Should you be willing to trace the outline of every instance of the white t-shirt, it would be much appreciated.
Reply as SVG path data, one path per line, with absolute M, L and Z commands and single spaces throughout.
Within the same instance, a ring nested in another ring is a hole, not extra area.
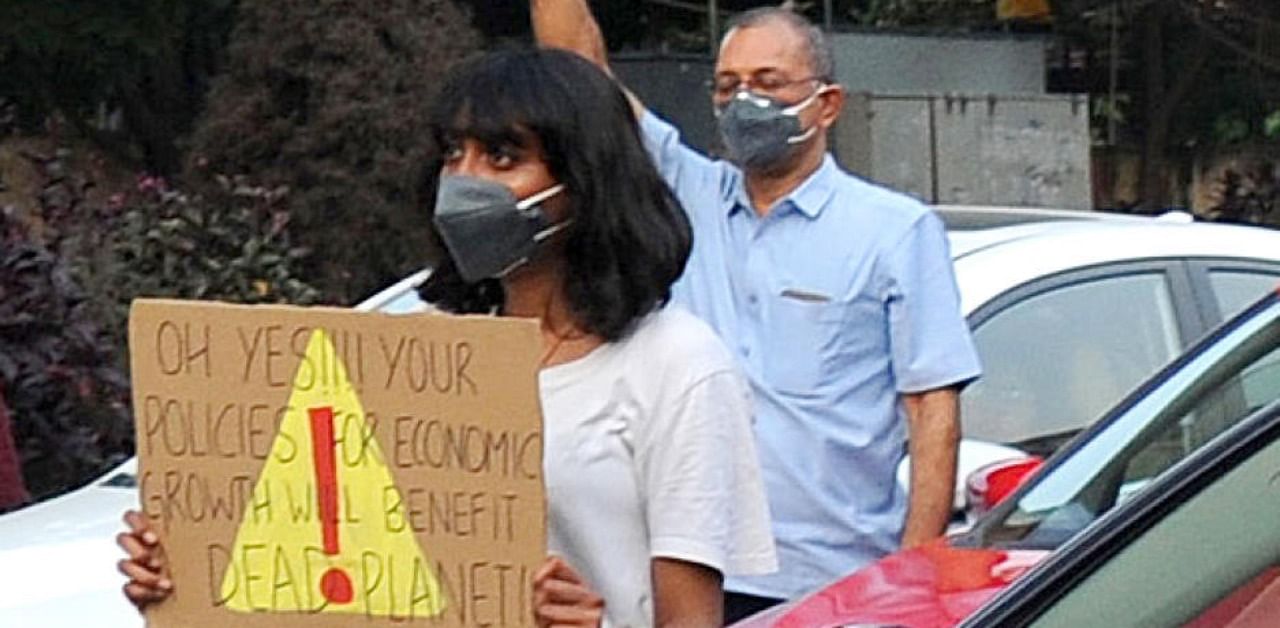
M 708 565 L 724 574 L 755 575 L 776 570 L 776 559 L 751 426 L 750 393 L 731 356 L 706 324 L 681 308 L 670 306 L 646 317 L 626 339 L 602 345 L 579 360 L 543 369 L 540 375 L 544 428 L 549 551 L 565 558 L 605 600 L 609 626 L 648 626 L 654 623 L 650 560 L 659 556 Z

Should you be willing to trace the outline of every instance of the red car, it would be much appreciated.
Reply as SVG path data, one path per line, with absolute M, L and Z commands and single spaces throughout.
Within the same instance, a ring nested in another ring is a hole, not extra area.
M 845 626 L 853 622 L 861 624 L 938 628 L 954 626 L 1049 553 L 1043 550 L 1010 550 L 953 548 L 944 538 L 925 546 L 893 554 L 805 598 L 800 603 L 774 608 L 737 623 L 734 627 L 815 628 L 825 626 Z

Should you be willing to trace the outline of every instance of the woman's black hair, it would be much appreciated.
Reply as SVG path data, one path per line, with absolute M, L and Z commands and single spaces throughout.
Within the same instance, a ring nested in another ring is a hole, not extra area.
M 634 323 L 669 300 L 671 286 L 682 273 L 691 248 L 692 234 L 686 214 L 645 151 L 631 104 L 615 81 L 589 61 L 567 51 L 541 50 L 503 50 L 462 63 L 451 71 L 431 112 L 431 125 L 437 147 L 460 138 L 472 138 L 487 146 L 520 145 L 530 134 L 539 140 L 552 178 L 564 185 L 572 223 L 565 229 L 566 298 L 579 326 L 612 342 L 627 334 Z M 501 308 L 504 293 L 496 279 L 469 284 L 462 280 L 445 252 L 421 292 L 424 299 L 445 310 L 460 313 L 491 312 Z M 429 163 L 422 197 L 433 215 L 434 191 L 442 162 Z

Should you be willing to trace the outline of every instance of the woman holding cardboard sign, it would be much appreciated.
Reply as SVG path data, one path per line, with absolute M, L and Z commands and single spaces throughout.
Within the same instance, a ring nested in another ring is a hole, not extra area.
M 454 70 L 432 112 L 442 161 L 431 172 L 436 191 L 432 222 L 448 253 L 423 289 L 423 297 L 446 311 L 537 318 L 541 323 L 545 346 L 540 382 L 544 418 L 549 558 L 534 580 L 534 613 L 539 625 L 712 626 L 721 624 L 721 579 L 725 573 L 760 573 L 774 569 L 775 559 L 750 426 L 749 393 L 729 354 L 710 329 L 691 315 L 665 304 L 690 252 L 691 234 L 685 215 L 644 152 L 629 102 L 613 81 L 594 65 L 570 53 L 555 51 L 509 51 L 486 56 Z M 120 538 L 130 557 L 121 567 L 132 579 L 125 592 L 139 607 L 168 595 L 152 536 L 139 516 L 129 515 L 132 532 Z

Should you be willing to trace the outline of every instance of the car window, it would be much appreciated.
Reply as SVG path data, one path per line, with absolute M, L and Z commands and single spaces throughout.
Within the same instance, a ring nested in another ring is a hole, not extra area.
M 962 419 L 965 437 L 1026 446 L 1029 440 L 1077 430 L 1092 422 L 1136 385 L 1178 354 L 1181 347 L 1171 294 L 1163 272 L 1146 272 L 1096 279 L 1052 289 L 1013 304 L 981 322 L 974 330 L 974 338 L 984 366 L 984 375 L 962 394 Z
M 1227 319 L 1242 311 L 1249 305 L 1268 292 L 1275 290 L 1280 281 L 1280 273 L 1267 274 L 1262 272 L 1232 269 L 1213 268 L 1208 271 L 1209 282 L 1223 320 Z
M 1275 616 L 1259 615 L 1260 605 L 1278 603 L 1274 574 L 1280 563 L 1280 468 L 1280 442 L 1271 431 L 1271 442 L 1249 455 L 1180 504 L 1106 560 L 1091 566 L 1091 572 L 1031 624 L 1039 628 L 1105 625 L 1120 628 L 1143 626 L 1274 626 Z
M 1196 449 L 1261 406 L 1256 400 L 1280 400 L 1280 378 L 1272 377 L 1280 354 L 1280 304 L 1274 303 L 1244 321 L 1165 378 L 1158 385 L 1056 465 L 1037 478 L 1012 508 L 982 524 L 980 543 L 987 546 L 1053 549 Z

